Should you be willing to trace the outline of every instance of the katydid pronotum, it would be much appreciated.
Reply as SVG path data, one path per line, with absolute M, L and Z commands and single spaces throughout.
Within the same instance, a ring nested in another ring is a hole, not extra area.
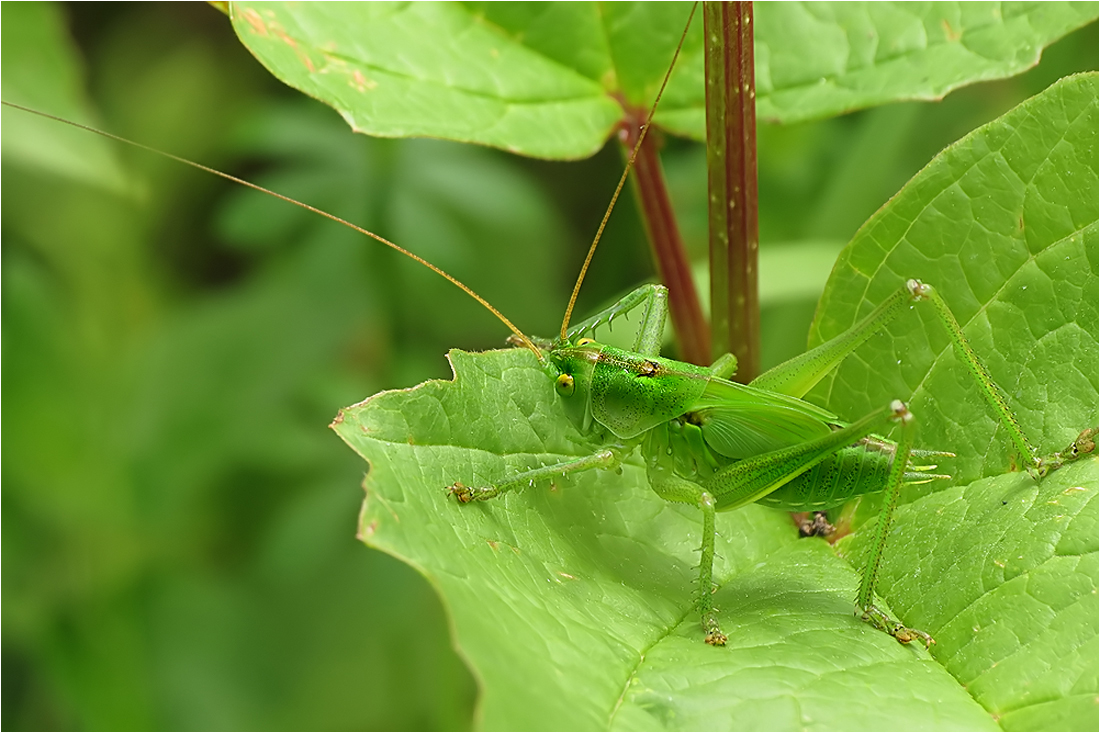
M 678 405 L 679 413 L 664 416 L 631 404 L 634 409 L 648 412 L 649 427 L 636 435 L 624 435 L 634 429 L 618 415 L 597 416 L 583 424 L 596 437 L 610 440 L 610 454 L 598 450 L 590 461 L 569 466 L 573 470 L 612 463 L 639 445 L 651 468 L 651 481 L 662 497 L 688 499 L 703 504 L 710 493 L 716 504 L 704 508 L 704 566 L 708 565 L 706 553 L 707 538 L 713 548 L 713 527 L 706 522 L 716 508 L 730 508 L 756 497 L 769 487 L 741 496 L 734 489 L 726 490 L 732 479 L 761 482 L 777 464 L 792 476 L 800 470 L 805 472 L 765 499 L 775 497 L 803 485 L 814 491 L 817 484 L 807 472 L 815 459 L 824 462 L 812 471 L 818 476 L 825 465 L 838 463 L 843 452 L 838 434 L 850 443 L 870 429 L 869 420 L 881 423 L 887 418 L 881 413 L 836 431 L 840 424 L 833 416 L 802 402 L 783 399 L 782 394 L 803 394 L 780 384 L 788 379 L 811 381 L 829 368 L 808 358 L 769 374 L 777 382 L 768 385 L 770 394 L 752 393 L 724 386 L 721 376 L 729 374 L 731 364 L 721 362 L 704 373 L 694 367 L 657 358 L 657 335 L 663 327 L 663 304 L 659 289 L 637 292 L 630 304 L 619 307 L 622 311 L 635 304 L 650 310 L 633 351 L 617 361 L 628 370 L 614 367 L 615 352 L 599 349 L 595 344 L 576 342 L 601 320 L 597 318 L 570 330 L 568 339 L 537 345 L 535 352 L 549 363 L 563 363 L 570 358 L 580 358 L 581 364 L 590 366 L 592 377 L 603 376 L 610 364 L 615 376 L 655 383 L 667 377 L 678 381 L 691 399 Z M 734 395 L 752 394 L 742 414 L 767 420 L 770 412 L 798 404 L 794 411 L 805 424 L 784 426 L 787 440 L 799 443 L 778 453 L 770 450 L 777 436 L 761 435 L 762 423 L 748 426 L 756 442 L 734 456 L 723 452 L 718 444 L 722 439 L 712 432 L 727 425 L 727 409 L 738 403 Z M 560 472 L 563 467 L 551 466 L 498 483 L 496 492 Z M 837 353 L 829 364 L 839 360 L 859 343 L 860 336 L 849 334 L 832 343 Z M 881 475 L 873 479 L 867 475 L 859 486 L 868 491 L 880 490 L 885 483 L 895 489 L 900 480 L 884 481 Z M 573 386 L 573 396 L 578 403 L 595 396 L 596 385 L 581 383 Z M 851 452 L 861 468 L 877 454 L 867 450 L 868 442 Z M 493 491 L 480 492 L 456 486 L 451 491 L 460 497 L 487 498 Z M 667 465 L 661 458 L 662 439 L 673 452 L 673 462 Z M 699 602 L 702 607 L 709 603 L 708 582 L 700 584 Z M 828 445 L 815 443 L 799 430 L 831 439 Z M 903 299 L 917 295 L 922 289 L 917 284 L 898 294 Z M 867 335 L 889 318 L 882 314 L 865 328 Z M 718 406 L 699 401 L 712 398 L 707 389 L 720 392 Z M 1011 422 L 1011 415 L 1001 403 L 994 411 Z M 894 465 L 898 474 L 905 469 L 903 458 L 895 458 Z M 815 502 L 793 498 L 790 502 L 799 507 Z M 712 642 L 722 639 L 716 625 L 710 634 Z M 990 382 L 979 378 L 978 383 L 995 395 Z M 900 407 L 889 412 L 900 420 L 905 417 Z M 1027 446 L 1017 428 L 1015 444 Z M 837 497 L 812 496 L 824 504 Z M 893 447 L 882 441 L 887 458 Z M 907 441 L 904 437 L 899 455 L 904 455 Z M 610 392 L 602 391 L 599 396 L 606 402 Z M 559 381 L 559 393 L 569 390 Z M 870 611 L 871 621 L 882 619 Z M 909 629 L 898 632 L 903 637 L 909 635 Z M 608 318 L 616 309 L 604 313 Z

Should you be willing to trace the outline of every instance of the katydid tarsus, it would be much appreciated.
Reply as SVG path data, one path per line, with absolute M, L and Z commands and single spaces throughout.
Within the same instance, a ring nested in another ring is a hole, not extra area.
M 1039 474 L 1088 449 L 1088 435 L 1048 462 L 1037 457 L 984 369 L 963 338 L 948 309 L 929 286 L 913 281 L 899 284 L 898 293 L 857 327 L 807 354 L 760 376 L 749 388 L 726 381 L 736 365 L 725 357 L 707 369 L 658 356 L 666 312 L 664 291 L 658 286 L 643 287 L 594 317 L 569 328 L 567 315 L 560 337 L 545 342 L 530 339 L 470 289 L 426 261 L 370 233 L 360 230 L 442 274 L 495 313 L 543 365 L 549 375 L 547 389 L 555 388 L 579 429 L 590 437 L 594 447 L 591 456 L 564 464 L 543 466 L 497 481 L 493 486 L 469 488 L 458 481 L 447 490 L 461 501 L 483 500 L 573 471 L 615 467 L 633 451 L 641 451 L 651 486 L 662 498 L 699 505 L 703 516 L 702 548 L 696 600 L 708 643 L 719 645 L 725 640 L 710 598 L 715 513 L 756 501 L 792 509 L 813 509 L 836 505 L 858 494 L 884 491 L 893 498 L 905 481 L 932 480 L 931 469 L 908 466 L 912 440 L 912 417 L 899 401 L 850 424 L 800 399 L 818 379 L 915 301 L 929 299 L 945 324 L 958 353 L 1027 468 Z M 893 502 L 886 501 L 857 600 L 861 615 L 903 642 L 918 639 L 930 644 L 930 636 L 892 620 L 873 605 L 875 573 L 888 530 Z M 631 351 L 610 348 L 591 340 L 596 327 L 633 308 L 644 310 L 642 325 Z M 903 423 L 898 444 L 871 435 L 892 420 Z

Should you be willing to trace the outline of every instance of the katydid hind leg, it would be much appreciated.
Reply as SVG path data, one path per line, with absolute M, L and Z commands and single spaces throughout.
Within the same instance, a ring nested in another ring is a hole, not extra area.
M 911 279 L 869 315 L 847 331 L 825 343 L 766 372 L 752 382 L 753 386 L 801 398 L 845 358 L 872 336 L 886 327 L 911 305 L 923 301 L 930 302 L 951 342 L 959 362 L 971 376 L 977 390 L 1007 434 L 1013 450 L 1020 458 L 1023 468 L 1039 478 L 1051 469 L 1037 454 L 1027 439 L 998 387 L 969 343 L 947 304 L 933 287 L 915 279 Z
M 801 398 L 842 361 L 872 336 L 891 323 L 911 302 L 912 296 L 907 288 L 902 288 L 881 304 L 868 316 L 840 335 L 763 373 L 751 382 L 752 386 L 795 397 Z
M 831 456 L 837 451 L 858 441 L 886 422 L 894 412 L 892 406 L 870 414 L 852 424 L 832 431 L 821 437 L 744 459 L 728 465 L 703 482 L 703 488 L 715 497 L 718 509 L 722 511 L 731 510 L 763 499 Z
M 894 413 L 890 418 L 901 425 L 900 434 L 886 487 L 883 504 L 869 540 L 862 578 L 856 600 L 857 610 L 862 619 L 878 629 L 887 633 L 905 645 L 919 639 L 927 648 L 936 641 L 926 632 L 905 626 L 874 605 L 874 599 L 879 570 L 902 486 L 905 482 L 906 471 L 912 446 L 912 440 L 915 426 L 912 414 L 899 400 L 893 404 Z

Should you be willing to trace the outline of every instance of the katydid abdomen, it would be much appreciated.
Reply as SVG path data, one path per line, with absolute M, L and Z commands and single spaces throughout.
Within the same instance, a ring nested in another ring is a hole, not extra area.
M 840 449 L 817 464 L 765 496 L 755 499 L 757 503 L 790 512 L 818 511 L 836 507 L 855 497 L 884 491 L 897 444 L 877 436 L 867 436 L 854 444 Z M 722 455 L 711 446 L 700 427 L 681 417 L 657 428 L 652 437 L 653 450 L 670 451 L 675 473 L 689 480 L 706 481 L 722 468 L 733 464 L 735 460 Z M 726 495 L 716 495 L 716 511 L 732 510 L 751 502 Z M 928 475 L 914 471 L 906 471 L 906 482 L 928 480 Z
M 816 511 L 835 508 L 855 497 L 885 491 L 890 469 L 896 451 L 896 444 L 876 436 L 869 436 L 853 445 L 843 448 L 773 492 L 757 500 L 757 503 L 791 512 Z M 904 478 L 907 482 L 921 478 L 921 474 L 907 471 Z

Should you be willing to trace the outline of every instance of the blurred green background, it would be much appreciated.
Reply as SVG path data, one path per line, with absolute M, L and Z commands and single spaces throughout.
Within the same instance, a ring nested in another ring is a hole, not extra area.
M 450 645 L 444 609 L 424 579 L 401 562 L 360 546 L 354 536 L 364 465 L 326 426 L 338 409 L 378 391 L 449 376 L 445 350 L 497 348 L 508 334 L 500 324 L 447 283 L 387 250 L 298 209 L 160 158 L 5 108 L 3 115 L 3 547 L 3 728 L 8 729 L 421 729 L 469 727 L 477 686 Z M 588 162 L 550 163 L 436 141 L 372 140 L 352 135 L 335 113 L 274 82 L 235 40 L 225 17 L 204 4 L 2 4 L 3 98 L 65 115 L 237 174 L 355 221 L 415 251 L 466 281 L 530 333 L 553 334 L 573 277 L 623 164 L 612 146 Z M 865 219 L 941 148 L 1070 72 L 1098 68 L 1095 23 L 1048 49 L 1040 66 L 1017 79 L 963 89 L 940 104 L 899 104 L 819 123 L 759 128 L 764 366 L 799 352 L 832 257 Z M 651 275 L 653 267 L 630 201 L 617 212 L 579 305 L 583 314 Z M 700 146 L 668 139 L 664 160 L 689 247 L 705 248 L 705 174 Z

